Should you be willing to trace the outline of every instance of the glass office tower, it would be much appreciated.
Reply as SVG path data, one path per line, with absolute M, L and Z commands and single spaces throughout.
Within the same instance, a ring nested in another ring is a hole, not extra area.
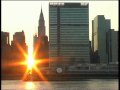
M 63 66 L 76 65 L 85 63 L 89 63 L 90 62 L 89 47 L 89 5 L 85 3 L 50 3 L 49 6 L 49 49 L 50 65 L 55 66 Z

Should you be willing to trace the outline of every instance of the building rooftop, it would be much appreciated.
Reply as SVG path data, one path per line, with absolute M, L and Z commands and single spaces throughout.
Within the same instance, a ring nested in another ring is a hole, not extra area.
M 58 2 L 51 2 L 48 4 L 52 7 L 57 7 L 59 6 L 64 7 L 68 7 L 70 8 L 75 7 L 73 8 L 77 7 L 75 8 L 80 7 L 88 7 L 89 3 L 70 3 Z

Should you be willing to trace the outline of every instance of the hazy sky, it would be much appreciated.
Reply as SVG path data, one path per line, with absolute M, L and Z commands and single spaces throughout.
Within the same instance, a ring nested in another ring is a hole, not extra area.
M 46 33 L 49 37 L 49 15 L 48 17 L 49 9 L 49 2 L 47 1 L 2 1 L 1 10 L 2 15 L 1 16 L 2 22 L 1 20 L 2 28 L 1 30 L 6 32 L 10 32 L 10 40 L 14 39 L 13 38 L 13 34 L 16 32 L 18 32 L 24 30 L 26 38 L 26 42 L 29 47 L 32 47 L 33 43 L 33 35 L 38 32 L 38 22 L 40 14 L 41 8 L 41 4 L 42 6 L 43 12 L 45 20 L 46 32 Z M 106 20 L 107 19 L 111 19 L 111 28 L 117 30 L 118 30 L 118 1 L 84 1 L 89 3 L 89 35 L 90 41 L 91 39 L 91 35 L 92 25 L 91 23 L 95 16 L 98 15 L 105 15 Z M 75 1 L 78 2 L 84 2 L 82 1 Z M 73 2 L 71 1 L 66 1 L 67 2 Z M 66 2 L 64 1 L 62 1 L 62 2 Z M 58 1 L 53 1 L 56 2 Z

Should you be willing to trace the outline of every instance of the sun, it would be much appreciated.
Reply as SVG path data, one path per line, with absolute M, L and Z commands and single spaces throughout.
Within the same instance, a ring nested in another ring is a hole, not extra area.
M 28 59 L 28 63 L 27 61 L 28 67 L 28 69 L 31 70 L 34 66 L 35 62 L 34 64 L 34 60 L 32 56 L 29 56 Z
M 28 58 L 27 62 L 28 70 L 33 70 L 31 69 L 35 66 L 35 62 L 33 56 L 32 50 L 29 50 Z

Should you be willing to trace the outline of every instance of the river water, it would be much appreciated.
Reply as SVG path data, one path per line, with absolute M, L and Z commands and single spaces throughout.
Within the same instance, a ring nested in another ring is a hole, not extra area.
M 40 81 L 30 82 L 26 82 L 19 80 L 2 80 L 1 87 L 2 90 L 118 90 L 118 79 L 86 79 L 88 80 L 72 81 Z

